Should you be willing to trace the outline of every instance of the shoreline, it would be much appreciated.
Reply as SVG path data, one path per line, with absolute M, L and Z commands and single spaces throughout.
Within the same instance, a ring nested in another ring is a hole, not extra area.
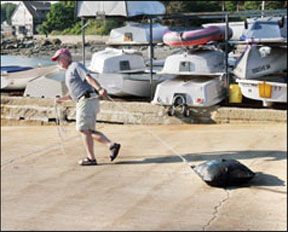
M 78 59 L 82 58 L 83 51 L 82 50 L 82 35 L 56 35 L 54 36 L 50 35 L 46 38 L 45 36 L 41 35 L 37 35 L 32 38 L 19 39 L 13 38 L 5 38 L 1 40 L 1 55 L 5 55 L 26 56 L 30 57 L 33 56 L 51 56 L 60 48 L 65 47 L 69 49 L 74 57 L 75 56 Z M 126 45 L 119 46 L 106 44 L 109 36 L 85 35 L 85 59 L 91 59 L 93 53 L 104 49 L 107 47 L 116 47 L 120 48 L 125 47 L 131 47 Z M 171 55 L 176 48 L 171 47 L 167 46 L 154 46 L 154 57 L 157 59 L 165 59 L 169 55 Z M 145 59 L 149 59 L 149 50 L 147 45 L 132 47 L 132 49 L 135 49 L 142 53 Z

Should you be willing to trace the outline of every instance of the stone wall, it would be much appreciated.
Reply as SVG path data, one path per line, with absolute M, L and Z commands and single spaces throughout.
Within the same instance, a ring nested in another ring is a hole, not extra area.
M 157 105 L 153 105 L 147 102 L 135 102 L 113 101 L 101 100 L 101 111 L 97 117 L 97 121 L 106 123 L 129 124 L 172 124 L 195 123 L 224 123 L 244 121 L 249 122 L 287 122 L 287 114 L 286 110 L 265 109 L 253 109 L 230 107 L 223 107 L 217 106 L 206 108 L 196 108 L 192 109 L 189 118 L 179 114 L 172 116 L 168 116 L 166 109 L 164 107 Z M 75 122 L 75 107 L 74 103 L 70 101 L 56 107 L 55 107 L 53 99 L 45 99 L 22 97 L 1 96 L 1 120 L 28 121 L 40 122 L 44 124 L 49 122 L 54 123 L 60 118 L 61 122 L 68 123 Z

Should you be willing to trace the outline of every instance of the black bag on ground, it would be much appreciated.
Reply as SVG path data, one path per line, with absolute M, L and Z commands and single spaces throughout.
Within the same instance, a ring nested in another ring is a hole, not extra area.
M 236 160 L 232 159 L 220 159 L 216 160 L 213 160 L 205 162 L 196 166 L 192 166 L 192 169 L 209 185 L 218 187 L 235 186 L 240 185 L 246 182 L 254 177 L 255 173 L 245 166 Z

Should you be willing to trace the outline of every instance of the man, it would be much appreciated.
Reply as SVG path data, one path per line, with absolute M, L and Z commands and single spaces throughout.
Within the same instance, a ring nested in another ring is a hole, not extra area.
M 65 83 L 68 89 L 68 95 L 55 99 L 56 103 L 63 103 L 61 102 L 72 99 L 76 104 L 76 130 L 80 132 L 82 136 L 87 155 L 87 157 L 79 161 L 79 165 L 97 165 L 97 162 L 94 153 L 93 139 L 108 146 L 111 152 L 110 157 L 112 162 L 118 155 L 121 145 L 111 141 L 102 133 L 95 130 L 96 118 L 97 114 L 100 110 L 99 103 L 99 96 L 107 96 L 107 92 L 90 74 L 83 64 L 77 62 L 73 62 L 71 54 L 67 48 L 60 48 L 51 59 L 53 61 L 57 61 L 61 68 L 66 70 L 65 77 Z

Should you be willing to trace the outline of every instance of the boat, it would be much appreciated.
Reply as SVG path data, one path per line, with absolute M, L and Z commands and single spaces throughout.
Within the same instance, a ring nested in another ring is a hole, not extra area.
M 242 79 L 236 79 L 237 84 L 238 83 L 241 90 L 242 95 L 250 99 L 261 101 L 263 102 L 263 106 L 268 107 L 272 106 L 274 102 L 283 103 L 287 103 L 287 72 L 286 74 L 280 75 L 274 75 L 257 78 L 252 80 Z
M 282 18 L 278 17 L 258 17 L 256 18 L 250 18 L 244 21 L 244 28 L 243 33 L 240 38 L 240 40 L 245 41 L 262 42 L 266 42 L 264 41 L 270 42 L 271 38 L 274 41 L 285 41 L 285 37 L 283 37 L 281 32 L 281 28 L 283 28 L 285 23 L 285 19 L 283 16 Z M 286 27 L 287 25 L 287 18 L 286 20 Z M 287 39 L 287 34 L 286 36 L 286 41 Z
M 25 89 L 23 96 L 25 97 L 46 98 L 50 98 L 61 97 L 67 94 L 68 90 L 65 83 L 65 70 L 55 69 L 54 71 L 44 75 L 40 76 L 29 81 L 28 82 Z
M 237 60 L 234 68 L 232 72 L 235 76 L 236 81 L 240 87 L 242 95 L 250 99 L 251 99 L 263 102 L 263 106 L 267 107 L 271 106 L 276 102 L 287 102 L 287 34 L 283 34 L 283 28 L 286 27 L 286 33 L 287 31 L 287 16 L 285 22 L 285 17 L 263 17 L 259 18 L 255 18 L 247 19 L 244 24 L 245 29 L 241 38 L 242 41 L 234 43 L 240 46 L 246 46 L 243 52 Z
M 171 46 L 189 46 L 204 45 L 212 41 L 223 41 L 225 38 L 225 27 L 223 26 L 208 26 L 208 27 L 195 30 L 193 30 L 181 32 L 170 31 L 164 34 L 163 38 L 163 42 L 168 45 Z M 229 27 L 229 39 L 232 35 L 232 31 Z
M 185 53 L 172 55 L 167 57 L 162 71 L 160 73 L 172 74 L 176 76 L 169 80 L 164 81 L 157 85 L 154 97 L 151 103 L 164 106 L 167 110 L 169 115 L 173 115 L 177 112 L 189 116 L 191 108 L 196 107 L 209 107 L 217 104 L 224 100 L 225 96 L 224 67 L 224 53 L 216 50 L 191 50 Z
M 175 76 L 164 74 L 156 74 L 155 70 L 153 70 L 153 79 L 150 84 L 151 75 L 149 70 L 146 66 L 142 53 L 139 52 L 133 49 L 117 49 L 109 47 L 93 54 L 90 64 L 88 67 L 91 73 L 91 76 L 99 82 L 107 91 L 109 95 L 120 97 L 130 96 L 147 98 L 154 94 L 155 89 L 157 84 Z
M 1 66 L 1 74 L 13 73 L 16 72 L 28 70 L 33 69 L 33 67 L 29 66 L 20 66 L 13 65 L 9 66 Z
M 112 45 L 128 45 L 145 44 L 149 44 L 150 40 L 150 24 L 144 23 L 128 22 L 126 26 L 118 28 L 112 29 L 109 36 L 108 40 L 105 44 Z M 168 29 L 168 27 L 157 23 L 158 24 L 152 24 L 152 36 L 153 34 L 152 42 L 155 43 L 161 43 L 164 34 Z
M 14 72 L 6 73 L 8 72 L 2 73 L 1 71 L 1 90 L 24 90 L 28 82 L 43 75 L 55 70 L 58 67 L 55 65 L 51 66 L 43 67 L 39 67 L 22 71 Z
M 228 39 L 235 41 L 241 40 L 240 39 L 241 35 L 242 36 L 244 28 L 244 21 L 238 21 L 236 22 L 229 22 L 229 27 L 232 31 L 232 36 Z M 220 27 L 225 28 L 226 24 L 227 23 L 206 23 L 208 24 L 203 24 L 201 25 L 205 28 L 212 26 L 216 26 Z
M 178 111 L 183 114 L 189 116 L 189 108 L 194 107 L 209 107 L 217 104 L 224 100 L 225 96 L 225 87 L 223 79 L 223 76 L 218 76 L 214 77 L 210 76 L 181 76 L 181 75 L 169 80 L 165 81 L 161 83 L 157 86 L 153 101 L 150 103 L 168 107 L 169 115 L 174 115 L 175 111 Z
M 271 17 L 251 18 L 244 21 L 229 22 L 229 27 L 232 31 L 232 35 L 230 40 L 234 41 L 259 42 L 265 43 L 274 42 L 285 42 L 287 39 L 287 16 L 281 17 L 283 18 L 277 17 Z M 209 23 L 201 25 L 205 28 L 211 26 L 218 26 L 225 27 L 226 23 Z
M 199 48 L 191 49 L 181 53 L 171 55 L 166 58 L 163 69 L 157 73 L 162 73 L 178 75 L 202 75 L 206 76 L 212 75 L 214 76 L 221 75 L 224 69 L 224 62 L 225 56 L 223 52 L 219 50 L 215 50 L 214 46 L 210 47 L 207 46 Z
M 254 45 L 247 45 L 246 49 L 240 58 L 236 62 L 235 67 L 232 72 L 235 76 L 241 79 L 252 79 L 257 78 L 263 76 L 270 75 L 274 73 L 281 72 L 287 70 L 287 46 L 272 46 L 271 43 L 268 47 L 267 45 L 256 44 Z

